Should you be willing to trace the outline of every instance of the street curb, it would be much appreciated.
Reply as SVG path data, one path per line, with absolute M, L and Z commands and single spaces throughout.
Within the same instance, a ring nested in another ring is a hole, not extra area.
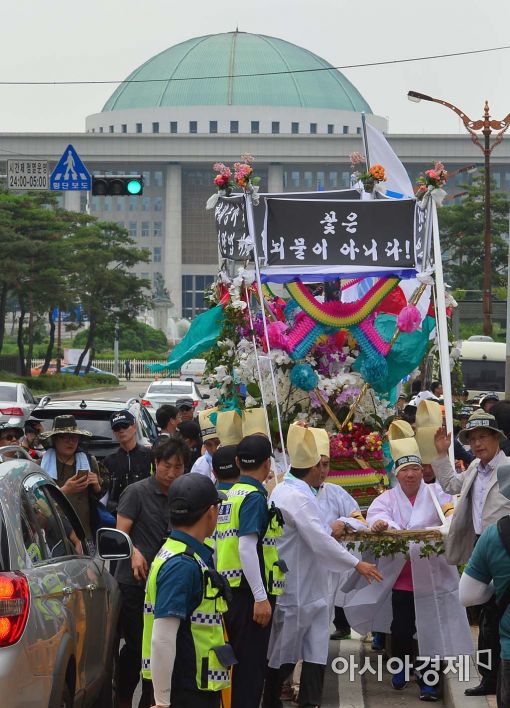
M 90 388 L 74 390 L 69 391 L 69 390 L 57 392 L 50 392 L 42 395 L 41 397 L 48 396 L 53 400 L 59 400 L 65 397 L 74 396 L 79 397 L 83 394 L 93 394 L 103 392 L 107 393 L 125 390 L 127 389 L 127 386 L 123 385 L 112 387 L 102 387 Z
M 450 673 L 444 674 L 443 691 L 443 697 L 444 703 L 447 708 L 489 708 L 490 704 L 485 696 L 465 696 L 464 691 L 477 685 L 480 680 L 472 655 L 469 660 L 469 681 L 459 681 L 456 674 Z

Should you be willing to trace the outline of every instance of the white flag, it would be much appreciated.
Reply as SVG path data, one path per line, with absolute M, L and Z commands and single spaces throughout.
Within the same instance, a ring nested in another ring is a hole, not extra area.
M 387 180 L 380 185 L 386 190 L 387 196 L 401 198 L 409 198 L 414 196 L 414 190 L 408 175 L 402 163 L 391 147 L 383 134 L 366 121 L 366 133 L 370 165 L 380 164 L 384 167 Z

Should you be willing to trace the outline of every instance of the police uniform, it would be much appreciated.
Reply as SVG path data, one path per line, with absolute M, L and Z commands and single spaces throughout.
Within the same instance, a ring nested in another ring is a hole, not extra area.
M 267 493 L 261 482 L 243 471 L 260 467 L 271 456 L 271 444 L 267 438 L 260 436 L 248 436 L 241 441 L 237 450 L 241 468 L 241 475 L 238 483 L 234 484 L 227 493 L 227 500 L 220 509 L 215 537 L 218 570 L 229 582 L 233 596 L 225 617 L 227 632 L 238 662 L 233 671 L 231 708 L 258 708 L 262 694 L 271 622 L 265 628 L 253 621 L 254 596 L 244 574 L 239 551 L 240 538 L 253 535 L 257 537 L 257 560 L 267 598 L 274 609 L 276 596 L 283 592 L 284 574 L 278 556 L 276 539 L 283 532 L 281 516 L 276 508 L 268 509 Z
M 142 677 L 151 680 L 151 644 L 154 621 L 161 618 L 175 618 L 180 621 L 176 640 L 175 659 L 171 676 L 171 690 L 170 701 L 172 708 L 220 708 L 220 691 L 230 685 L 230 666 L 233 659 L 231 649 L 225 641 L 222 614 L 227 609 L 226 598 L 228 587 L 214 568 L 211 548 L 183 530 L 173 529 L 152 563 L 146 586 L 142 656 Z M 203 503 L 197 494 L 195 510 L 206 509 L 225 495 L 218 494 L 210 480 L 191 473 L 176 480 L 172 486 L 169 501 L 173 523 L 177 523 L 173 515 L 175 498 L 187 484 L 188 491 L 204 490 L 212 497 Z

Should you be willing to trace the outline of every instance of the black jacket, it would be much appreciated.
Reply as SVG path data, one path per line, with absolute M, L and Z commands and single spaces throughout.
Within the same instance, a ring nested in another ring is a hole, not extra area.
M 112 513 L 116 513 L 119 500 L 121 494 L 128 485 L 148 477 L 151 473 L 151 450 L 138 444 L 128 453 L 122 447 L 116 452 L 104 458 L 103 463 L 108 470 L 110 474 L 109 496 L 107 506 Z

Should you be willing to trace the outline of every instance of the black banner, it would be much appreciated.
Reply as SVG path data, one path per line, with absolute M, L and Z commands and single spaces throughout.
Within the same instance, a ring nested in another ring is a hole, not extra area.
M 267 235 L 266 244 L 267 266 L 282 267 L 314 266 L 363 267 L 381 267 L 393 269 L 412 269 L 416 266 L 414 235 L 415 200 L 323 201 L 292 200 L 267 198 Z
M 222 258 L 238 261 L 248 260 L 253 261 L 253 252 L 249 238 L 245 210 L 244 196 L 240 194 L 234 194 L 229 197 L 220 197 L 214 210 L 216 228 L 220 253 Z M 334 190 L 326 192 L 298 192 L 266 194 L 259 194 L 259 204 L 253 207 L 254 225 L 257 242 L 257 250 L 260 258 L 264 255 L 262 242 L 265 218 L 265 197 L 295 198 L 317 200 L 346 199 L 359 199 L 359 192 L 355 190 Z
M 220 197 L 214 210 L 219 250 L 222 258 L 238 261 L 242 261 L 252 259 L 252 252 L 247 225 L 244 198 L 243 194 L 229 197 Z

